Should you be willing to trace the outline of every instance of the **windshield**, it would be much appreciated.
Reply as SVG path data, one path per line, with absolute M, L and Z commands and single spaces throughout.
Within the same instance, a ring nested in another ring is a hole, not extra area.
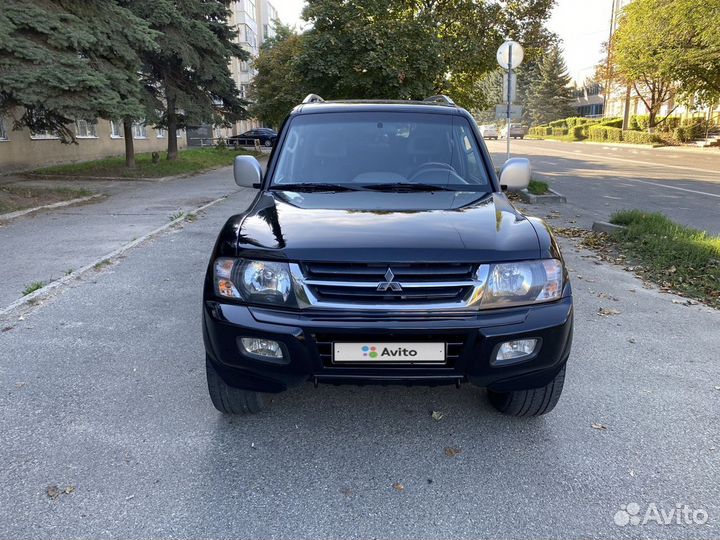
M 324 113 L 300 115 L 291 120 L 270 187 L 280 189 L 283 185 L 314 184 L 330 184 L 346 188 L 392 190 L 393 186 L 408 188 L 420 187 L 469 191 L 490 191 L 488 176 L 470 124 L 465 118 L 447 114 L 413 113 L 379 112 Z

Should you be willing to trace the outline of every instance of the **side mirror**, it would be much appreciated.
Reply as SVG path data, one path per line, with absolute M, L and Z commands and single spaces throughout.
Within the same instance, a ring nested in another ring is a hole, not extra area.
M 257 188 L 261 182 L 262 178 L 262 169 L 260 164 L 256 158 L 252 156 L 240 155 L 235 157 L 234 164 L 234 175 L 235 183 L 241 187 L 253 187 Z
M 500 183 L 503 191 L 519 191 L 528 187 L 531 177 L 531 169 L 529 160 L 524 158 L 511 158 L 504 163 L 500 175 Z

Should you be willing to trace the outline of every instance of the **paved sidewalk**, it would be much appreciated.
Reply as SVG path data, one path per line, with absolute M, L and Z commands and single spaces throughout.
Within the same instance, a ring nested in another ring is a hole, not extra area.
M 36 281 L 47 283 L 83 266 L 135 239 L 169 222 L 173 214 L 190 211 L 218 198 L 242 191 L 247 191 L 237 210 L 246 207 L 255 192 L 251 190 L 242 190 L 235 185 L 230 166 L 191 177 L 161 182 L 137 182 L 80 181 L 73 183 L 108 194 L 108 198 L 98 203 L 62 208 L 18 219 L 0 226 L 0 276 L 0 310 L 21 297 L 23 289 L 29 284 Z M 38 183 L 28 180 L 28 185 Z

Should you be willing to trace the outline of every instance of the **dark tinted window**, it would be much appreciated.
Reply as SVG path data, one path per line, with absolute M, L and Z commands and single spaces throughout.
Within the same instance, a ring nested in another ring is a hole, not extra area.
M 291 120 L 273 177 L 273 184 L 308 183 L 326 183 L 363 185 L 393 183 L 422 183 L 467 190 L 487 191 L 489 186 L 488 176 L 472 129 L 466 118 L 447 114 L 369 112 L 298 115 Z

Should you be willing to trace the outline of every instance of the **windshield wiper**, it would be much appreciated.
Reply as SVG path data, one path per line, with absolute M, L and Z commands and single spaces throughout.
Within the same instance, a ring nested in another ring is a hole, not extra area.
M 444 191 L 455 191 L 454 189 L 443 186 L 423 183 L 401 182 L 397 182 L 393 183 L 389 183 L 369 184 L 362 186 L 369 190 L 393 192 L 421 192 Z
M 356 191 L 362 188 L 350 186 L 346 184 L 316 183 L 309 182 L 307 183 L 275 184 L 270 186 L 270 190 L 276 190 L 302 192 L 337 192 Z

